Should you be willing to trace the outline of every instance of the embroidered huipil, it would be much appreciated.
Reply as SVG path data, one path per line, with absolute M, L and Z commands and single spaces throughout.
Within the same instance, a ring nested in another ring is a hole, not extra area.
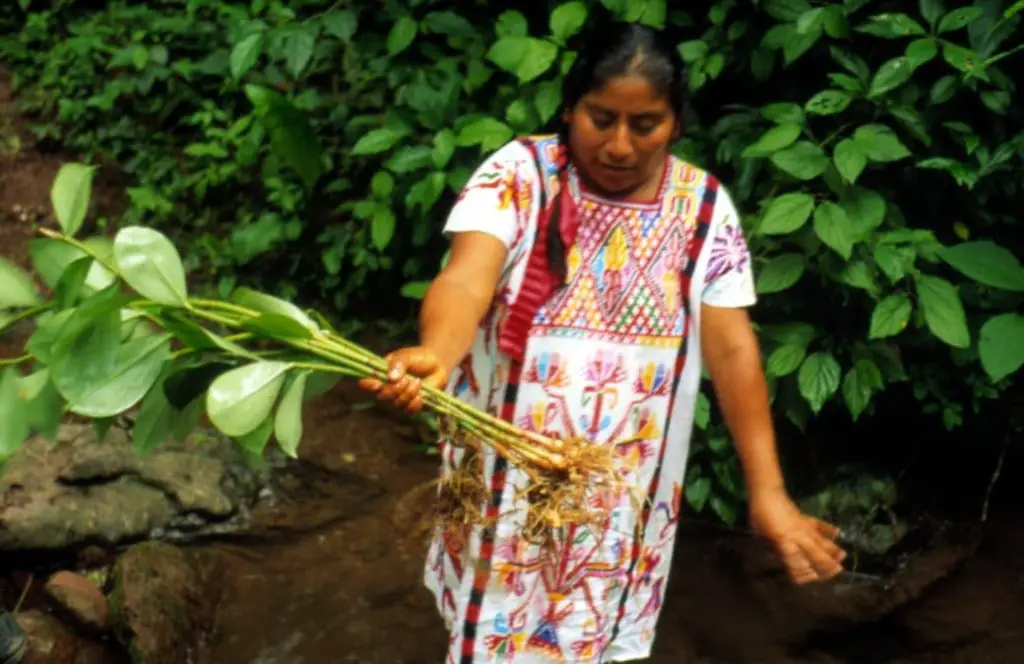
M 469 180 L 446 222 L 445 234 L 473 231 L 493 234 L 509 248 L 494 307 L 480 327 L 470 352 L 453 372 L 448 389 L 463 400 L 530 430 L 561 437 L 581 435 L 598 444 L 613 445 L 630 470 L 630 482 L 649 491 L 647 506 L 639 510 L 626 497 L 598 498 L 609 516 L 604 528 L 570 530 L 563 551 L 550 558 L 518 536 L 523 514 L 517 511 L 515 492 L 525 485 L 525 474 L 492 453 L 485 460 L 485 472 L 495 498 L 490 511 L 501 516 L 494 531 L 479 529 L 462 542 L 437 533 L 428 552 L 425 579 L 449 628 L 448 664 L 508 663 L 513 664 L 618 662 L 649 657 L 670 567 L 700 377 L 699 303 L 723 307 L 748 307 L 755 302 L 750 258 L 733 202 L 712 176 L 674 157 L 669 160 L 657 200 L 647 203 L 606 200 L 584 190 L 570 166 L 571 189 L 578 205 L 580 224 L 568 254 L 568 281 L 538 311 L 531 326 L 522 363 L 515 362 L 496 348 L 503 314 L 523 283 L 526 262 L 536 233 L 541 186 L 551 198 L 556 182 L 557 137 L 531 138 L 541 165 L 522 141 L 511 142 L 486 159 Z M 441 440 L 442 474 L 450 471 L 462 452 Z

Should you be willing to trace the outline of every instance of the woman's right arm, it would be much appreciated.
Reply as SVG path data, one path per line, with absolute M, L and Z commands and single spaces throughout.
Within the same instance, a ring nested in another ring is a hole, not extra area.
M 383 401 L 391 401 L 397 407 L 415 412 L 423 408 L 419 390 L 421 383 L 440 389 L 447 383 L 449 374 L 469 351 L 480 323 L 491 306 L 506 258 L 507 250 L 501 240 L 491 234 L 480 232 L 461 232 L 454 235 L 448 263 L 430 285 L 421 306 L 419 321 L 420 345 L 398 350 L 386 356 L 390 364 L 389 383 L 368 379 L 359 384 Z

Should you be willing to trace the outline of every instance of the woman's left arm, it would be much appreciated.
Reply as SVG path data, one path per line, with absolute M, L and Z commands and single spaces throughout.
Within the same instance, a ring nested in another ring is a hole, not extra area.
M 725 421 L 734 441 L 747 480 L 751 526 L 772 543 L 794 582 L 803 583 L 831 578 L 842 570 L 841 563 L 845 555 L 835 542 L 839 532 L 835 527 L 801 513 L 787 493 L 779 462 L 766 381 L 761 364 L 759 345 L 746 309 L 741 307 L 719 307 L 703 304 L 701 311 L 701 345 L 705 362 Z

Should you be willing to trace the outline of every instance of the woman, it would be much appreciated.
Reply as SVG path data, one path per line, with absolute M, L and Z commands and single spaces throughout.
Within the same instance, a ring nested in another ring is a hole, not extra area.
M 686 76 L 674 48 L 650 29 L 633 25 L 613 25 L 590 37 L 565 80 L 561 134 L 512 142 L 491 155 L 469 179 L 444 227 L 452 242 L 450 262 L 432 283 L 421 307 L 420 345 L 392 352 L 389 382 L 364 381 L 362 387 L 411 412 L 423 406 L 417 391 L 422 384 L 447 388 L 469 403 L 530 429 L 554 436 L 582 435 L 598 444 L 611 444 L 632 466 L 632 481 L 648 490 L 648 507 L 638 512 L 626 500 L 609 506 L 606 528 L 572 530 L 557 561 L 521 539 L 511 516 L 524 473 L 491 454 L 484 470 L 495 498 L 491 513 L 502 515 L 495 530 L 477 529 L 463 546 L 437 534 L 428 557 L 426 580 L 450 629 L 449 662 L 618 662 L 649 657 L 670 565 L 703 357 L 746 473 L 752 528 L 773 544 L 796 584 L 826 579 L 838 573 L 844 555 L 835 542 L 837 529 L 800 513 L 787 494 L 778 464 L 759 350 L 745 308 L 755 303 L 750 259 L 732 200 L 714 177 L 668 154 L 670 144 L 681 135 Z M 443 473 L 458 463 L 459 451 L 442 441 Z

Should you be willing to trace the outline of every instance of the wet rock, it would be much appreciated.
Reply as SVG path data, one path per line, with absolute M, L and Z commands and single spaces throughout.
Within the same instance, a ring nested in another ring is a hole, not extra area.
M 55 550 L 93 543 L 117 544 L 150 537 L 187 538 L 202 533 L 232 531 L 247 524 L 250 511 L 269 473 L 250 468 L 229 440 L 199 432 L 183 443 L 168 442 L 144 458 L 135 454 L 126 430 L 114 427 L 100 442 L 89 425 L 64 424 L 55 444 L 38 437 L 27 442 L 8 462 L 0 483 L 0 550 Z
M 71 572 L 61 571 L 53 575 L 48 581 L 45 587 L 46 594 L 77 623 L 89 630 L 104 631 L 108 628 L 109 620 L 107 601 L 100 589 L 94 581 Z
M 204 636 L 211 629 L 219 594 L 220 558 L 212 553 L 194 554 L 162 542 L 147 542 L 132 547 L 116 562 L 113 572 L 113 588 L 109 598 L 113 630 L 118 640 L 128 648 L 134 664 L 184 664 L 201 661 L 204 648 Z
M 25 611 L 17 615 L 17 622 L 29 637 L 29 651 L 27 657 L 19 664 L 115 664 L 119 660 L 110 650 L 100 643 L 93 642 L 75 634 L 54 617 L 40 611 Z

